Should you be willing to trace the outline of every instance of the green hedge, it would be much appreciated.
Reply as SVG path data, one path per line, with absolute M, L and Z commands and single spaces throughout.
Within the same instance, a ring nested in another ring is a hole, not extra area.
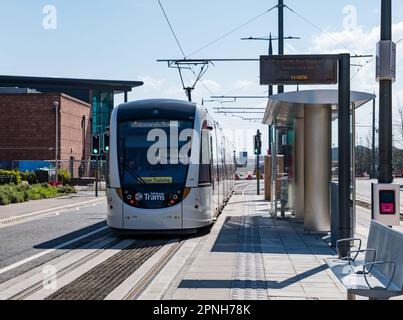
M 26 181 L 31 185 L 39 183 L 39 182 L 35 173 L 36 172 L 31 172 L 27 171 L 25 172 L 21 172 L 21 177 L 22 181 Z
M 19 185 L 9 184 L 0 186 L 0 205 L 7 205 L 11 203 L 18 203 L 25 202 L 31 200 L 36 200 L 56 197 L 72 193 L 76 193 L 75 189 L 67 185 L 65 186 L 53 187 L 46 183 L 30 185 Z
M 30 171 L 22 172 L 20 174 L 21 178 L 20 180 L 26 181 L 31 185 L 41 183 L 47 183 L 48 181 L 48 171 L 44 170 L 37 170 L 34 172 L 28 172 Z M 66 170 L 59 169 L 58 172 L 58 181 L 63 183 L 63 185 L 67 185 L 71 183 L 71 178 L 70 173 Z
M 58 171 L 58 181 L 60 181 L 64 184 L 62 185 L 68 185 L 70 183 L 71 179 L 71 178 L 70 174 L 68 170 L 60 169 Z

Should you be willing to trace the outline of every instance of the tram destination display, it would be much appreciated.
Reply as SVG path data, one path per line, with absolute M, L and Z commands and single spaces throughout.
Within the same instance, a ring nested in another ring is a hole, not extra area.
M 334 55 L 286 55 L 282 56 L 260 56 L 260 85 L 281 85 L 314 84 L 337 84 L 338 57 Z

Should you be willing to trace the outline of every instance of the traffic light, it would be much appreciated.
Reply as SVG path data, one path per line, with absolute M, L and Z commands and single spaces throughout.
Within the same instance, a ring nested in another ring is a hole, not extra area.
M 99 156 L 100 154 L 100 135 L 98 134 L 93 134 L 92 137 L 92 152 L 91 152 L 93 156 Z
M 103 149 L 105 153 L 108 153 L 110 150 L 110 136 L 108 132 L 106 132 L 103 134 L 104 148 L 105 149 Z

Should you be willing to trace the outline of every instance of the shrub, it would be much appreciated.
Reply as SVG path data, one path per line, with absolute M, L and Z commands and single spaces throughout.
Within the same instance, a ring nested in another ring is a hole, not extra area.
M 0 205 L 7 205 L 11 203 L 18 203 L 27 201 L 32 200 L 37 200 L 41 199 L 57 197 L 62 195 L 76 192 L 74 188 L 67 185 L 65 186 L 53 187 L 46 183 L 30 185 L 19 185 L 9 184 L 0 186 Z
M 10 200 L 8 195 L 5 191 L 0 189 L 0 205 L 6 205 L 10 204 Z
M 44 170 L 37 170 L 36 169 L 35 174 L 36 183 L 47 183 L 49 179 L 49 176 L 48 171 Z
M 22 181 L 26 181 L 31 185 L 38 183 L 38 181 L 35 172 L 34 172 L 24 171 L 26 172 L 21 172 L 21 175 Z
M 71 179 L 70 173 L 66 170 L 64 169 L 59 169 L 58 172 L 58 181 L 60 181 L 64 184 L 62 185 L 66 185 L 70 183 Z
M 18 189 L 18 187 L 13 184 L 7 184 L 9 185 L 5 185 L 1 186 L 1 190 L 0 192 L 2 195 L 2 204 L 3 202 L 7 204 L 12 203 L 18 203 L 26 201 L 25 198 L 25 192 L 22 190 Z
M 77 193 L 77 192 L 74 187 L 72 187 L 69 185 L 66 185 L 62 186 L 58 186 L 57 188 L 58 192 L 64 194 Z

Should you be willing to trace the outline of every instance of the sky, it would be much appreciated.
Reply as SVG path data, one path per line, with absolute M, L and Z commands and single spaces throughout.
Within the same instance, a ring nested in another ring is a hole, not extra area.
M 168 68 L 167 64 L 155 61 L 159 59 L 181 59 L 183 55 L 172 34 L 157 0 L 88 0 L 84 1 L 58 0 L 1 0 L 0 5 L 0 74 L 11 75 L 73 77 L 125 80 L 141 80 L 146 84 L 129 94 L 129 99 L 164 98 L 186 99 L 177 70 Z M 206 59 L 219 58 L 257 58 L 268 51 L 268 41 L 241 41 L 240 37 L 277 35 L 277 10 L 261 14 L 277 4 L 277 0 L 253 0 L 249 1 L 231 0 L 160 0 L 186 57 L 196 51 L 190 58 Z M 301 40 L 285 40 L 285 54 L 334 53 L 349 52 L 353 54 L 375 54 L 376 44 L 380 36 L 380 0 L 340 0 L 336 1 L 304 0 L 284 0 L 285 4 L 295 12 L 285 8 L 285 36 L 297 36 Z M 266 95 L 267 86 L 259 86 L 259 64 L 255 62 L 230 62 L 211 65 L 193 93 L 194 101 L 210 100 L 211 95 Z M 263 134 L 263 147 L 267 148 L 267 126 L 233 117 L 215 114 L 213 108 L 221 105 L 217 102 L 206 102 L 205 106 L 232 138 L 238 150 L 252 151 L 252 134 L 259 128 Z M 375 79 L 375 61 L 367 58 L 353 60 L 362 67 L 352 66 L 352 89 L 378 94 L 379 86 Z M 393 85 L 394 95 L 393 100 L 395 112 L 403 98 L 403 41 L 397 45 L 397 80 Z M 358 128 L 357 141 L 364 145 L 370 129 L 365 127 L 371 125 L 372 105 L 368 104 L 357 111 Z M 403 37 L 403 1 L 393 0 L 393 37 L 396 42 Z M 265 107 L 268 101 L 255 99 L 223 104 L 230 107 Z M 202 47 L 259 15 L 261 16 L 213 44 L 199 51 Z M 194 76 L 188 69 L 183 73 L 187 84 L 193 84 Z M 324 86 L 307 86 L 300 89 L 329 88 Z M 294 91 L 296 86 L 287 86 L 284 91 Z M 117 96 L 116 103 L 122 102 L 123 96 Z M 245 117 L 262 117 L 258 114 Z M 273 50 L 277 52 L 276 42 Z

